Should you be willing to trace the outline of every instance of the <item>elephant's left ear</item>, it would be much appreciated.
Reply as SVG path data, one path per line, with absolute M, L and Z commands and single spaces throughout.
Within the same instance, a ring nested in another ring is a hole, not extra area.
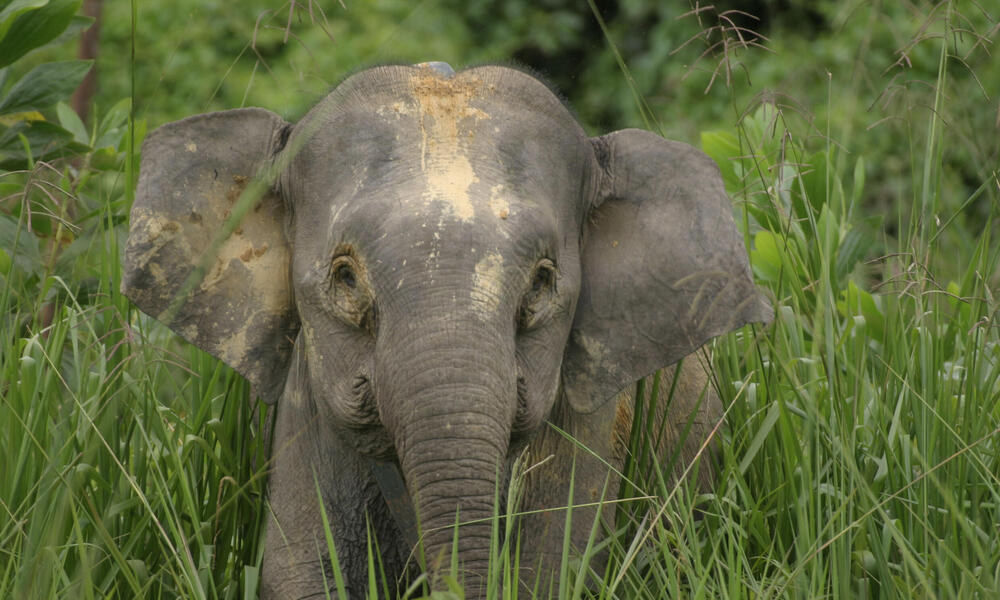
M 162 126 L 148 136 L 143 146 L 141 171 L 131 215 L 129 239 L 125 250 L 122 291 L 143 311 L 159 319 L 190 342 L 222 360 L 250 380 L 256 394 L 273 402 L 281 392 L 298 323 L 289 273 L 290 249 L 285 236 L 285 210 L 261 174 L 271 167 L 288 134 L 288 124 L 277 115 L 263 109 L 249 108 L 199 115 Z
M 713 338 L 751 322 L 770 322 L 773 312 L 753 283 L 743 240 L 734 224 L 731 205 L 716 165 L 707 155 L 685 144 L 669 141 L 644 130 L 622 130 L 591 140 L 600 169 L 598 198 L 585 227 L 582 253 L 582 287 L 563 367 L 563 386 L 570 404 L 580 412 L 593 411 L 638 379 L 679 360 Z

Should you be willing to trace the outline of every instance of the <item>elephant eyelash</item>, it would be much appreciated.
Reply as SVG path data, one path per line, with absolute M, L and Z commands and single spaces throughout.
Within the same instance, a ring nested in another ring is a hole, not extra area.
M 356 281 L 359 268 L 357 259 L 354 254 L 353 249 L 349 246 L 339 246 L 336 250 L 332 259 L 331 259 L 327 273 L 327 278 L 330 286 L 341 281 L 342 276 L 348 271 L 352 278 Z

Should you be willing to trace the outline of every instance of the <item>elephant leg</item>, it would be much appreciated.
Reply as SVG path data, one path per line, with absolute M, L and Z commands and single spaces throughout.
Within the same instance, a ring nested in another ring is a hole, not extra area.
M 388 511 L 371 469 L 371 462 L 347 446 L 323 418 L 300 383 L 306 379 L 296 378 L 293 358 L 293 372 L 278 408 L 273 445 L 261 595 L 262 599 L 323 598 L 328 588 L 336 598 L 336 588 L 319 500 L 320 494 L 333 537 L 338 563 L 350 598 L 363 597 L 367 586 L 369 522 L 382 559 L 385 587 L 393 598 L 407 558 L 406 546 Z
M 541 569 L 543 585 L 558 574 L 563 552 L 565 513 L 570 490 L 570 473 L 574 473 L 572 528 L 570 540 L 575 552 L 584 550 L 598 512 L 596 505 L 603 498 L 605 504 L 600 515 L 606 532 L 613 529 L 617 497 L 634 419 L 635 387 L 631 386 L 591 414 L 576 413 L 560 398 L 548 420 L 575 439 L 571 441 L 554 427 L 547 426 L 529 443 L 527 467 L 542 462 L 525 476 L 525 495 L 519 510 L 528 514 L 521 518 L 521 564 L 526 567 L 520 579 L 529 588 L 534 585 L 535 569 Z M 655 450 L 661 465 L 675 457 L 671 471 L 665 474 L 671 483 L 680 479 L 693 461 L 703 457 L 696 470 L 688 473 L 688 478 L 696 471 L 698 490 L 710 490 L 714 480 L 713 458 L 716 444 L 710 443 L 702 450 L 722 415 L 722 407 L 709 379 L 710 358 L 707 350 L 701 350 L 685 359 L 680 368 L 672 367 L 663 370 L 654 412 L 654 420 L 649 429 L 654 434 Z M 600 553 L 592 559 L 589 566 L 600 574 L 607 558 Z
M 517 510 L 524 515 L 519 519 L 521 580 L 522 590 L 531 590 L 535 585 L 536 578 L 540 577 L 540 589 L 558 591 L 558 578 L 564 546 L 566 511 L 570 498 L 570 474 L 573 474 L 571 529 L 570 535 L 571 553 L 584 550 L 596 518 L 604 519 L 603 527 L 613 525 L 614 501 L 617 497 L 620 480 L 615 471 L 620 471 L 622 457 L 614 455 L 614 437 L 611 425 L 616 416 L 616 402 L 609 402 L 592 414 L 581 414 L 574 411 L 560 398 L 549 417 L 549 423 L 556 426 L 545 425 L 529 444 L 524 463 L 524 496 Z M 592 558 L 589 567 L 601 571 L 606 557 L 602 554 Z M 607 505 L 597 514 L 602 495 Z M 560 430 L 573 437 L 569 440 Z M 598 529 L 598 541 L 602 537 Z
M 696 477 L 697 490 L 704 492 L 711 491 L 714 482 L 717 445 L 711 437 L 723 414 L 721 403 L 710 379 L 711 357 L 706 347 L 684 358 L 681 364 L 663 369 L 652 423 L 644 424 L 644 428 L 652 434 L 656 455 L 662 468 L 671 467 L 665 474 L 668 486 L 684 478 Z M 616 451 L 624 457 L 634 422 L 635 387 L 631 386 L 617 398 L 617 414 L 615 422 L 619 428 L 616 434 Z M 650 377 L 646 385 L 647 394 L 651 392 Z M 700 458 L 697 468 L 690 468 L 693 462 Z

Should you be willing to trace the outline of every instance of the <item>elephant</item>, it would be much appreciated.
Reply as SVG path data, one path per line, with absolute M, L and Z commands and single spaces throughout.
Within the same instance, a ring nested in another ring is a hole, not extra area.
M 667 426 L 659 451 L 664 457 L 677 450 L 678 432 L 689 423 L 679 467 L 694 459 L 722 413 L 711 384 L 709 340 L 749 323 L 771 321 L 771 305 L 756 288 L 717 164 L 699 150 L 643 130 L 626 129 L 590 138 L 558 95 L 533 74 L 509 66 L 479 66 L 456 71 L 444 63 L 368 67 L 346 78 L 294 125 L 262 108 L 242 108 L 193 116 L 158 128 L 146 138 L 124 259 L 122 291 L 141 309 L 249 379 L 254 395 L 275 406 L 261 589 L 262 598 L 317 598 L 333 587 L 326 532 L 330 531 L 349 597 L 361 597 L 367 587 L 369 542 L 377 551 L 391 590 L 418 557 L 432 574 L 448 566 L 458 523 L 457 554 L 469 598 L 484 597 L 496 513 L 503 514 L 515 463 L 533 465 L 522 479 L 518 526 L 523 580 L 547 579 L 560 567 L 566 510 L 573 510 L 572 545 L 586 544 L 599 500 L 615 499 L 633 417 L 632 390 L 638 380 L 690 356 L 681 371 L 665 370 L 658 416 Z M 711 486 L 710 467 L 702 467 L 698 478 Z

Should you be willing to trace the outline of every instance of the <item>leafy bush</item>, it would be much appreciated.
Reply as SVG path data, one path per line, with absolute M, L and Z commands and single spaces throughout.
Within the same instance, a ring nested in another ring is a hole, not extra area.
M 65 61 L 44 63 L 37 66 L 3 91 L 8 77 L 9 65 L 30 51 L 57 40 L 61 34 L 78 30 L 86 21 L 73 18 L 80 5 L 80 0 L 10 0 L 0 11 L 0 168 L 7 169 L 26 168 L 36 160 L 43 160 L 87 149 L 82 137 L 49 120 L 41 113 L 72 93 L 91 67 L 90 61 Z

